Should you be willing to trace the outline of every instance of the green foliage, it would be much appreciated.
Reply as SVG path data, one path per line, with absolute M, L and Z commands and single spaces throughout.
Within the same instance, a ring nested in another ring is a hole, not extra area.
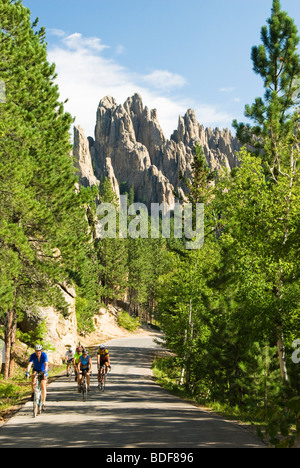
M 255 71 L 263 77 L 266 90 L 265 100 L 257 99 L 252 107 L 246 107 L 246 115 L 255 121 L 255 126 L 236 125 L 238 137 L 248 145 L 249 151 L 244 147 L 239 154 L 240 166 L 230 173 L 218 174 L 214 192 L 205 198 L 205 239 L 201 251 L 186 253 L 179 249 L 172 249 L 170 271 L 159 278 L 158 310 L 167 345 L 176 355 L 181 367 L 181 383 L 187 392 L 200 401 L 238 409 L 267 421 L 270 414 L 274 415 L 266 427 L 272 444 L 291 444 L 299 425 L 297 413 L 287 408 L 286 391 L 291 396 L 298 394 L 297 372 L 283 353 L 300 334 L 299 293 L 299 215 L 299 116 L 292 98 L 295 80 L 299 75 L 300 65 L 296 47 L 298 40 L 294 23 L 280 8 L 279 2 L 274 0 L 268 31 L 265 26 L 262 31 L 263 47 L 253 48 L 252 55 Z M 199 175 L 205 175 L 205 168 L 196 152 L 190 184 L 190 194 L 202 199 L 199 190 Z M 281 431 L 280 442 L 275 437 Z
M 240 373 L 236 381 L 241 393 L 241 404 L 250 408 L 264 408 L 267 412 L 269 405 L 279 397 L 282 391 L 282 386 L 280 376 L 280 370 L 278 367 L 278 360 L 276 347 L 263 346 L 256 342 L 244 352 L 244 360 L 238 363 Z
M 245 109 L 245 116 L 254 121 L 254 126 L 239 124 L 234 120 L 234 126 L 237 130 L 238 137 L 245 143 L 251 143 L 254 148 L 263 149 L 264 158 L 271 164 L 278 164 L 277 157 L 284 150 L 285 142 L 294 139 L 294 129 L 299 116 L 297 110 L 295 113 L 295 103 L 294 94 L 298 87 L 297 80 L 300 76 L 300 63 L 297 48 L 299 41 L 298 32 L 293 20 L 282 10 L 279 0 L 273 0 L 273 4 L 271 17 L 267 20 L 268 26 L 263 26 L 261 32 L 262 45 L 253 47 L 251 56 L 255 73 L 259 74 L 264 82 L 265 92 L 264 100 L 258 97 L 252 106 L 247 105 Z
M 26 386 L 22 383 L 15 381 L 10 382 L 0 382 L 0 418 L 3 414 L 4 418 L 8 410 L 16 405 L 21 404 L 24 397 L 28 396 L 29 392 L 28 391 L 28 386 Z
M 18 392 L 19 389 L 17 385 L 11 383 L 9 384 L 0 384 L 0 398 L 1 400 L 7 398 L 14 398 L 14 397 Z
M 106 303 L 123 298 L 126 292 L 130 308 L 138 312 L 149 310 L 151 314 L 153 310 L 153 304 L 155 300 L 156 280 L 164 268 L 165 262 L 165 241 L 161 237 L 157 239 L 145 238 L 138 236 L 134 238 L 127 236 L 120 235 L 119 218 L 119 205 L 116 195 L 113 191 L 109 180 L 105 179 L 100 186 L 100 203 L 109 203 L 114 208 L 112 218 L 107 218 L 107 212 L 99 218 L 116 225 L 115 236 L 106 235 L 105 231 L 109 227 L 104 225 L 104 231 L 101 238 L 95 240 L 95 247 L 99 264 L 99 279 L 102 301 Z M 128 204 L 133 202 L 133 188 L 130 189 Z M 127 225 L 132 221 L 133 216 L 128 215 L 127 220 Z
M 270 445 L 274 446 L 276 448 L 290 448 L 294 446 L 296 440 L 300 435 L 300 396 L 296 396 L 283 403 L 275 405 L 275 404 L 269 409 L 266 427 L 258 429 L 258 434 L 262 440 L 268 441 Z
M 186 198 L 188 202 L 194 205 L 197 203 L 206 203 L 209 199 L 211 195 L 212 189 L 211 182 L 215 180 L 217 175 L 215 170 L 211 171 L 208 165 L 203 152 L 203 148 L 197 142 L 193 149 L 193 159 L 191 165 L 192 173 L 189 179 L 184 178 L 180 174 L 180 179 L 184 182 L 186 187 L 187 193 L 185 197 L 180 197 L 178 193 L 175 193 L 177 197 L 182 200 Z
M 47 57 L 44 28 L 36 30 L 37 21 L 32 27 L 30 20 L 30 11 L 19 1 L 2 0 L 0 7 L 0 79 L 5 82 L 6 102 L 0 104 L 0 120 L 4 135 L 0 140 L 0 312 L 5 323 L 6 361 L 5 379 L 8 377 L 9 355 L 14 343 L 15 324 L 25 309 L 38 305 L 52 305 L 62 311 L 62 295 L 56 285 L 70 282 L 70 277 L 79 271 L 85 248 L 90 238 L 89 228 L 86 222 L 83 191 L 78 193 L 75 189 L 76 178 L 72 159 L 70 158 L 71 144 L 69 132 L 73 119 L 69 114 L 64 112 L 63 104 L 59 102 L 59 93 L 54 81 L 56 77 L 55 66 L 47 61 Z
M 134 317 L 130 316 L 127 312 L 123 311 L 118 314 L 118 324 L 122 327 L 129 331 L 134 331 L 140 326 L 140 322 L 138 317 Z
M 37 326 L 32 330 L 27 332 L 23 332 L 19 329 L 17 335 L 20 341 L 26 344 L 30 347 L 34 347 L 36 343 L 40 343 L 44 345 L 45 349 L 49 348 L 45 342 L 45 338 L 47 334 L 47 329 L 46 318 L 44 321 Z
M 79 296 L 76 296 L 75 306 L 76 308 L 77 327 L 78 331 L 81 335 L 87 335 L 94 331 L 94 327 L 93 318 L 95 314 L 95 310 L 94 310 L 92 302 L 87 298 Z
M 104 231 L 101 238 L 96 239 L 95 246 L 99 267 L 99 282 L 101 285 L 101 296 L 104 303 L 110 300 L 121 299 L 124 294 L 126 286 L 127 264 L 127 257 L 126 240 L 119 237 L 118 199 L 112 188 L 110 181 L 106 177 L 100 186 L 99 194 L 101 203 L 108 203 L 113 207 L 114 235 L 109 232 L 105 233 L 111 226 L 104 226 Z M 106 216 L 100 216 L 100 218 L 106 218 Z
M 182 255 L 172 252 L 173 268 L 159 279 L 160 287 L 158 301 L 158 308 L 167 346 L 180 356 L 185 373 L 185 385 L 196 395 L 225 403 L 257 406 L 262 401 L 275 398 L 281 390 L 281 381 L 277 354 L 274 347 L 277 341 L 278 323 L 282 324 L 285 337 L 289 341 L 300 333 L 299 314 L 299 281 L 296 281 L 298 266 L 297 258 L 289 247 L 283 247 L 284 233 L 281 229 L 290 222 L 288 237 L 293 235 L 293 223 L 292 218 L 281 220 L 285 215 L 285 208 L 282 196 L 286 181 L 280 178 L 275 190 L 265 179 L 263 166 L 260 160 L 244 151 L 240 154 L 242 164 L 231 177 L 220 178 L 216 188 L 214 200 L 207 208 L 207 219 L 216 212 L 221 214 L 222 234 L 214 238 L 208 235 L 201 250 Z M 281 273 L 286 279 L 280 283 L 281 296 L 277 294 L 276 287 Z M 266 355 L 267 349 L 272 355 L 272 365 Z M 292 189 L 298 191 L 296 182 Z M 292 204 L 295 214 L 298 209 Z M 278 226 L 274 221 L 278 215 Z M 274 198 L 277 202 L 274 208 Z
M 263 165 L 259 159 L 242 151 L 241 156 L 241 166 L 234 176 L 219 183 L 216 203 L 222 213 L 222 219 L 224 227 L 220 242 L 226 253 L 227 261 L 227 266 L 232 272 L 231 278 L 239 283 L 239 300 L 243 302 L 246 307 L 243 313 L 243 317 L 247 322 L 251 319 L 258 334 L 264 333 L 270 337 L 276 336 L 275 324 L 284 323 L 287 334 L 299 329 L 299 323 L 296 312 L 299 306 L 298 298 L 299 284 L 295 281 L 290 282 L 290 278 L 297 273 L 297 259 L 285 240 L 295 236 L 292 217 L 286 215 L 287 211 L 286 199 L 283 195 L 289 188 L 289 180 L 283 177 L 278 178 L 278 184 L 274 187 L 265 179 Z M 291 189 L 297 196 L 299 191 L 299 183 L 295 180 Z M 295 215 L 298 207 L 293 203 L 293 208 Z
M 173 392 L 179 396 L 184 396 L 184 389 L 178 385 L 180 378 L 181 368 L 181 364 L 180 360 L 175 356 L 171 356 L 169 357 L 160 358 L 156 357 L 153 361 L 152 366 L 153 374 L 157 382 L 158 383 L 168 390 Z

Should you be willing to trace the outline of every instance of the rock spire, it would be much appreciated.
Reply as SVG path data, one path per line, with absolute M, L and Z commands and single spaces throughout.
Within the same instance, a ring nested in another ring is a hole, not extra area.
M 75 163 L 78 169 L 81 183 L 85 185 L 92 185 L 97 184 L 106 177 L 110 179 L 114 190 L 118 195 L 133 186 L 136 199 L 147 204 L 164 202 L 171 206 L 175 203 L 174 190 L 182 191 L 179 178 L 180 172 L 187 178 L 190 174 L 194 147 L 197 142 L 202 146 L 208 164 L 212 169 L 225 167 L 230 170 L 238 164 L 237 152 L 240 148 L 239 144 L 228 129 L 223 130 L 206 128 L 199 124 L 194 111 L 190 108 L 184 116 L 179 117 L 178 126 L 169 139 L 165 137 L 157 118 L 157 110 L 151 110 L 143 106 L 142 98 L 138 93 L 128 98 L 123 105 L 117 103 L 113 97 L 107 96 L 101 99 L 97 111 L 94 137 L 86 138 L 83 131 L 80 127 L 74 127 L 74 151 Z

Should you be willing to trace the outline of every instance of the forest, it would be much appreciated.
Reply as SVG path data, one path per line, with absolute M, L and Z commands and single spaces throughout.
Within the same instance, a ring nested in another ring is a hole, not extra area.
M 6 359 L 1 374 L 4 380 L 13 374 L 14 346 L 19 322 L 26 310 L 51 304 L 64 315 L 66 307 L 58 286 L 66 283 L 74 285 L 76 290 L 76 310 L 79 332 L 92 332 L 94 315 L 101 305 L 125 300 L 129 311 L 142 321 L 154 324 L 163 330 L 166 345 L 174 355 L 156 364 L 167 379 L 203 404 L 217 403 L 268 420 L 267 432 L 275 446 L 291 446 L 300 431 L 300 309 L 299 259 L 300 247 L 299 109 L 300 65 L 298 32 L 293 20 L 281 8 L 279 0 L 273 0 L 271 15 L 261 30 L 261 44 L 252 48 L 253 72 L 261 77 L 262 94 L 253 104 L 245 106 L 245 116 L 250 123 L 232 122 L 239 140 L 244 145 L 239 155 L 239 167 L 230 172 L 212 172 L 207 164 L 200 146 L 195 145 L 191 179 L 186 181 L 187 191 L 181 203 L 204 204 L 204 240 L 202 248 L 187 250 L 184 240 L 173 237 L 100 238 L 95 235 L 97 224 L 97 205 L 110 202 L 118 209 L 118 200 L 107 178 L 97 187 L 78 187 L 71 151 L 70 131 L 74 118 L 64 110 L 55 81 L 55 64 L 48 63 L 45 29 L 30 21 L 30 12 L 18 1 L 2 0 L 0 6 L 0 78 L 1 82 L 0 109 L 0 298 L 1 336 L 5 343 Z M 134 199 L 134 187 L 126 193 L 129 205 Z M 36 337 L 26 337 L 30 346 Z

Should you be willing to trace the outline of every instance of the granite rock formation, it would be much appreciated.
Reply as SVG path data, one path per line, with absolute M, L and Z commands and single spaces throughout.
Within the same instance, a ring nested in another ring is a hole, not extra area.
M 144 107 L 140 95 L 136 94 L 127 99 L 123 105 L 119 105 L 113 97 L 107 96 L 100 101 L 97 112 L 94 138 L 90 137 L 86 138 L 83 131 L 80 127 L 74 127 L 74 156 L 80 176 L 80 182 L 84 185 L 90 185 L 99 184 L 106 176 L 110 179 L 114 190 L 119 195 L 126 188 L 134 187 L 136 199 L 147 204 L 164 202 L 171 206 L 175 203 L 174 188 L 180 193 L 183 189 L 179 177 L 180 172 L 187 178 L 190 174 L 194 146 L 197 142 L 202 146 L 208 165 L 213 169 L 219 170 L 223 166 L 230 170 L 238 164 L 237 153 L 240 147 L 238 142 L 228 129 L 223 130 L 206 128 L 199 124 L 194 111 L 190 108 L 184 116 L 179 117 L 178 126 L 169 139 L 165 137 L 157 118 L 157 112 Z

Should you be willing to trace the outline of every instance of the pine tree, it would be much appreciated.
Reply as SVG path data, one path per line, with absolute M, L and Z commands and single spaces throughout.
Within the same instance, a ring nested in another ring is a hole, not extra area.
M 293 19 L 288 16 L 286 12 L 281 10 L 280 0 L 273 0 L 271 16 L 261 30 L 262 45 L 252 47 L 251 55 L 254 72 L 260 75 L 263 81 L 265 90 L 264 99 L 257 97 L 253 106 L 245 105 L 245 116 L 254 122 L 254 127 L 249 124 L 239 123 L 235 120 L 233 124 L 237 131 L 237 136 L 242 143 L 250 144 L 253 148 L 261 152 L 272 177 L 276 177 L 286 156 L 286 145 L 294 146 L 296 137 L 295 130 L 299 124 L 299 113 L 296 107 L 295 94 L 299 88 L 300 70 L 300 60 L 297 48 L 299 41 L 298 31 Z
M 181 176 L 181 178 L 184 182 L 187 189 L 187 193 L 185 195 L 185 200 L 192 204 L 193 206 L 199 203 L 207 203 L 211 197 L 212 191 L 212 183 L 216 177 L 216 171 L 210 169 L 206 161 L 203 151 L 202 147 L 197 143 L 193 150 L 193 159 L 191 165 L 192 173 L 190 178 L 186 179 Z
M 262 158 L 266 177 L 274 183 L 269 186 L 270 195 L 277 199 L 281 210 L 280 220 L 282 224 L 282 234 L 280 246 L 280 252 L 277 245 L 278 263 L 277 278 L 274 282 L 273 291 L 277 297 L 278 309 L 281 309 L 280 299 L 286 278 L 282 266 L 290 254 L 290 239 L 293 235 L 294 228 L 291 224 L 291 213 L 296 209 L 296 197 L 298 192 L 297 183 L 299 176 L 299 120 L 300 116 L 295 96 L 299 87 L 300 71 L 300 59 L 297 49 L 299 42 L 298 32 L 293 20 L 282 10 L 279 0 L 273 0 L 271 16 L 267 21 L 268 26 L 263 26 L 261 32 L 262 45 L 252 48 L 253 70 L 262 77 L 265 90 L 264 99 L 258 97 L 252 106 L 246 106 L 245 115 L 255 122 L 253 127 L 234 121 L 233 124 L 237 131 L 238 138 L 260 154 Z M 283 378 L 287 380 L 286 366 L 284 357 L 283 326 L 282 320 L 278 320 L 278 347 Z
M 5 327 L 6 360 L 4 370 L 4 379 L 12 372 L 14 340 L 18 318 L 26 308 L 38 305 L 55 305 L 64 311 L 64 304 L 58 285 L 70 280 L 70 271 L 80 268 L 79 263 L 83 255 L 82 246 L 87 240 L 89 235 L 87 223 L 82 222 L 85 214 L 82 197 L 75 190 L 75 174 L 71 154 L 70 127 L 73 120 L 69 114 L 65 113 L 55 83 L 55 66 L 48 63 L 44 28 L 36 31 L 37 21 L 31 26 L 30 11 L 19 1 L 3 0 L 0 5 L 0 78 L 5 84 L 5 103 L 0 104 L 0 119 L 3 132 L 0 142 L 0 204 L 1 208 L 0 233 L 0 270 L 1 292 L 0 309 Z
M 151 239 L 135 238 L 130 238 L 127 240 L 128 250 L 128 300 L 131 308 L 138 314 L 142 306 L 146 306 L 148 295 L 148 287 L 150 286 L 151 278 L 151 263 L 152 258 Z
M 119 237 L 118 226 L 118 207 L 119 203 L 116 195 L 112 188 L 110 181 L 106 178 L 101 184 L 99 194 L 101 203 L 106 203 L 110 204 L 115 214 L 115 236 L 107 235 L 108 236 L 96 239 L 96 247 L 100 271 L 99 275 L 99 279 L 101 286 L 101 295 L 103 299 L 103 302 L 107 303 L 114 300 L 123 298 L 127 281 L 127 248 L 126 239 Z

